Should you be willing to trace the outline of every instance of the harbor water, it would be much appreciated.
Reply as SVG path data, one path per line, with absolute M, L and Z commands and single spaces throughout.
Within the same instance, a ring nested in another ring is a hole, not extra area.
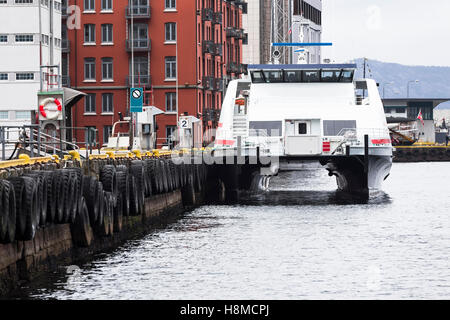
M 270 191 L 255 195 L 248 195 L 238 204 L 204 206 L 187 213 L 181 219 L 138 240 L 129 241 L 115 251 L 97 256 L 89 263 L 61 268 L 56 272 L 24 286 L 14 294 L 14 298 L 53 299 L 426 299 L 450 299 L 450 163 L 395 163 L 390 176 L 384 185 L 384 192 L 377 194 L 367 202 L 342 196 L 336 192 L 335 179 L 328 176 L 324 169 L 306 168 L 300 171 L 282 173 L 270 182 Z

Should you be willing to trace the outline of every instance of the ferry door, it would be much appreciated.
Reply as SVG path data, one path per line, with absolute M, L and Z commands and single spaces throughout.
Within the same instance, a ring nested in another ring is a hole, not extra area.
M 320 153 L 318 141 L 319 137 L 312 134 L 311 127 L 311 120 L 286 120 L 285 127 L 286 136 L 285 137 L 285 151 L 286 155 L 315 155 Z

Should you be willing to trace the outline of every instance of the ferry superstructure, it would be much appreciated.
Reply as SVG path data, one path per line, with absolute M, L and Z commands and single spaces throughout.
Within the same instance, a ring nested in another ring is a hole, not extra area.
M 356 64 L 327 64 L 313 65 L 309 64 L 287 65 L 248 65 L 248 76 L 244 79 L 234 80 L 229 83 L 222 107 L 219 125 L 216 135 L 215 149 L 226 149 L 257 148 L 261 154 L 279 158 L 279 164 L 271 168 L 272 173 L 276 174 L 284 164 L 308 161 L 318 161 L 328 170 L 330 175 L 336 175 L 339 189 L 352 192 L 365 192 L 381 188 L 381 182 L 388 177 L 392 163 L 392 147 L 383 107 L 376 83 L 373 79 L 354 79 Z

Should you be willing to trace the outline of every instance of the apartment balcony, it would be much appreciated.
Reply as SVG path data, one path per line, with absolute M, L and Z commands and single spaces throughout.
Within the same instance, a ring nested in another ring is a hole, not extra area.
M 202 14 L 202 21 L 213 21 L 214 15 L 213 9 L 209 8 L 205 8 L 207 9 L 203 9 Z
M 213 14 L 213 20 L 212 20 L 214 24 L 222 24 L 223 20 L 223 16 L 222 12 L 216 12 L 214 13 Z
M 239 69 L 239 64 L 235 62 L 231 62 L 227 63 L 227 73 L 239 73 L 240 67 Z
M 231 27 L 227 27 L 226 30 L 226 34 L 227 38 L 231 38 L 242 39 L 244 36 L 244 30 L 239 28 Z
M 215 86 L 215 79 L 212 77 L 203 77 L 202 79 L 202 83 L 204 90 L 214 90 Z
M 126 83 L 128 87 L 132 87 L 133 85 L 136 87 L 147 87 L 145 88 L 151 87 L 151 76 L 149 75 L 135 75 L 134 78 L 134 84 L 132 83 L 133 77 L 131 76 L 127 76 L 126 79 Z
M 223 46 L 224 45 L 216 43 L 218 44 L 215 44 L 214 49 L 214 54 L 218 56 L 222 56 L 223 54 Z
M 61 78 L 61 83 L 63 87 L 70 87 L 70 76 L 66 75 L 62 75 Z
M 151 10 L 149 5 L 140 5 L 136 6 L 133 6 L 132 10 L 130 6 L 126 6 L 126 12 L 125 14 L 127 19 L 131 19 L 132 14 L 133 15 L 133 19 L 149 19 L 151 15 Z
M 61 42 L 61 50 L 63 53 L 67 53 L 70 52 L 70 40 L 64 39 L 62 39 Z
M 203 53 L 206 53 L 215 54 L 215 45 L 213 41 L 208 40 L 204 40 L 203 43 Z
M 213 121 L 217 122 L 219 120 L 220 116 L 220 110 L 216 109 L 208 108 L 204 109 L 202 115 L 203 121 Z
M 214 90 L 219 91 L 223 91 L 224 89 L 224 82 L 222 78 L 216 78 L 214 79 L 215 81 L 215 85 Z
M 151 51 L 151 40 L 149 39 L 134 39 L 133 42 L 134 52 L 140 52 Z M 126 50 L 129 52 L 131 52 L 132 48 L 132 41 L 130 40 L 126 40 Z

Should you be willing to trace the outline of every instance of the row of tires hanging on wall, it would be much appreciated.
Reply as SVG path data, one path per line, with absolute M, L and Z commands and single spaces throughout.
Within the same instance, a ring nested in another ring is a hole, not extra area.
M 425 148 L 427 147 L 422 148 L 418 147 L 419 148 L 396 148 L 394 161 L 450 161 L 450 148 Z
M 172 160 L 161 158 L 153 158 L 141 160 L 117 159 L 99 160 L 99 174 L 95 176 L 85 176 L 81 168 L 77 167 L 64 168 L 49 170 L 33 170 L 25 171 L 21 176 L 12 176 L 4 180 L 0 180 L 0 243 L 10 243 L 16 240 L 32 240 L 38 229 L 50 224 L 61 224 L 70 223 L 74 243 L 79 246 L 90 246 L 94 233 L 99 236 L 108 236 L 121 231 L 124 216 L 138 216 L 145 213 L 145 199 L 153 195 L 165 193 L 188 186 L 199 192 L 206 178 L 206 169 L 204 165 L 176 164 Z

